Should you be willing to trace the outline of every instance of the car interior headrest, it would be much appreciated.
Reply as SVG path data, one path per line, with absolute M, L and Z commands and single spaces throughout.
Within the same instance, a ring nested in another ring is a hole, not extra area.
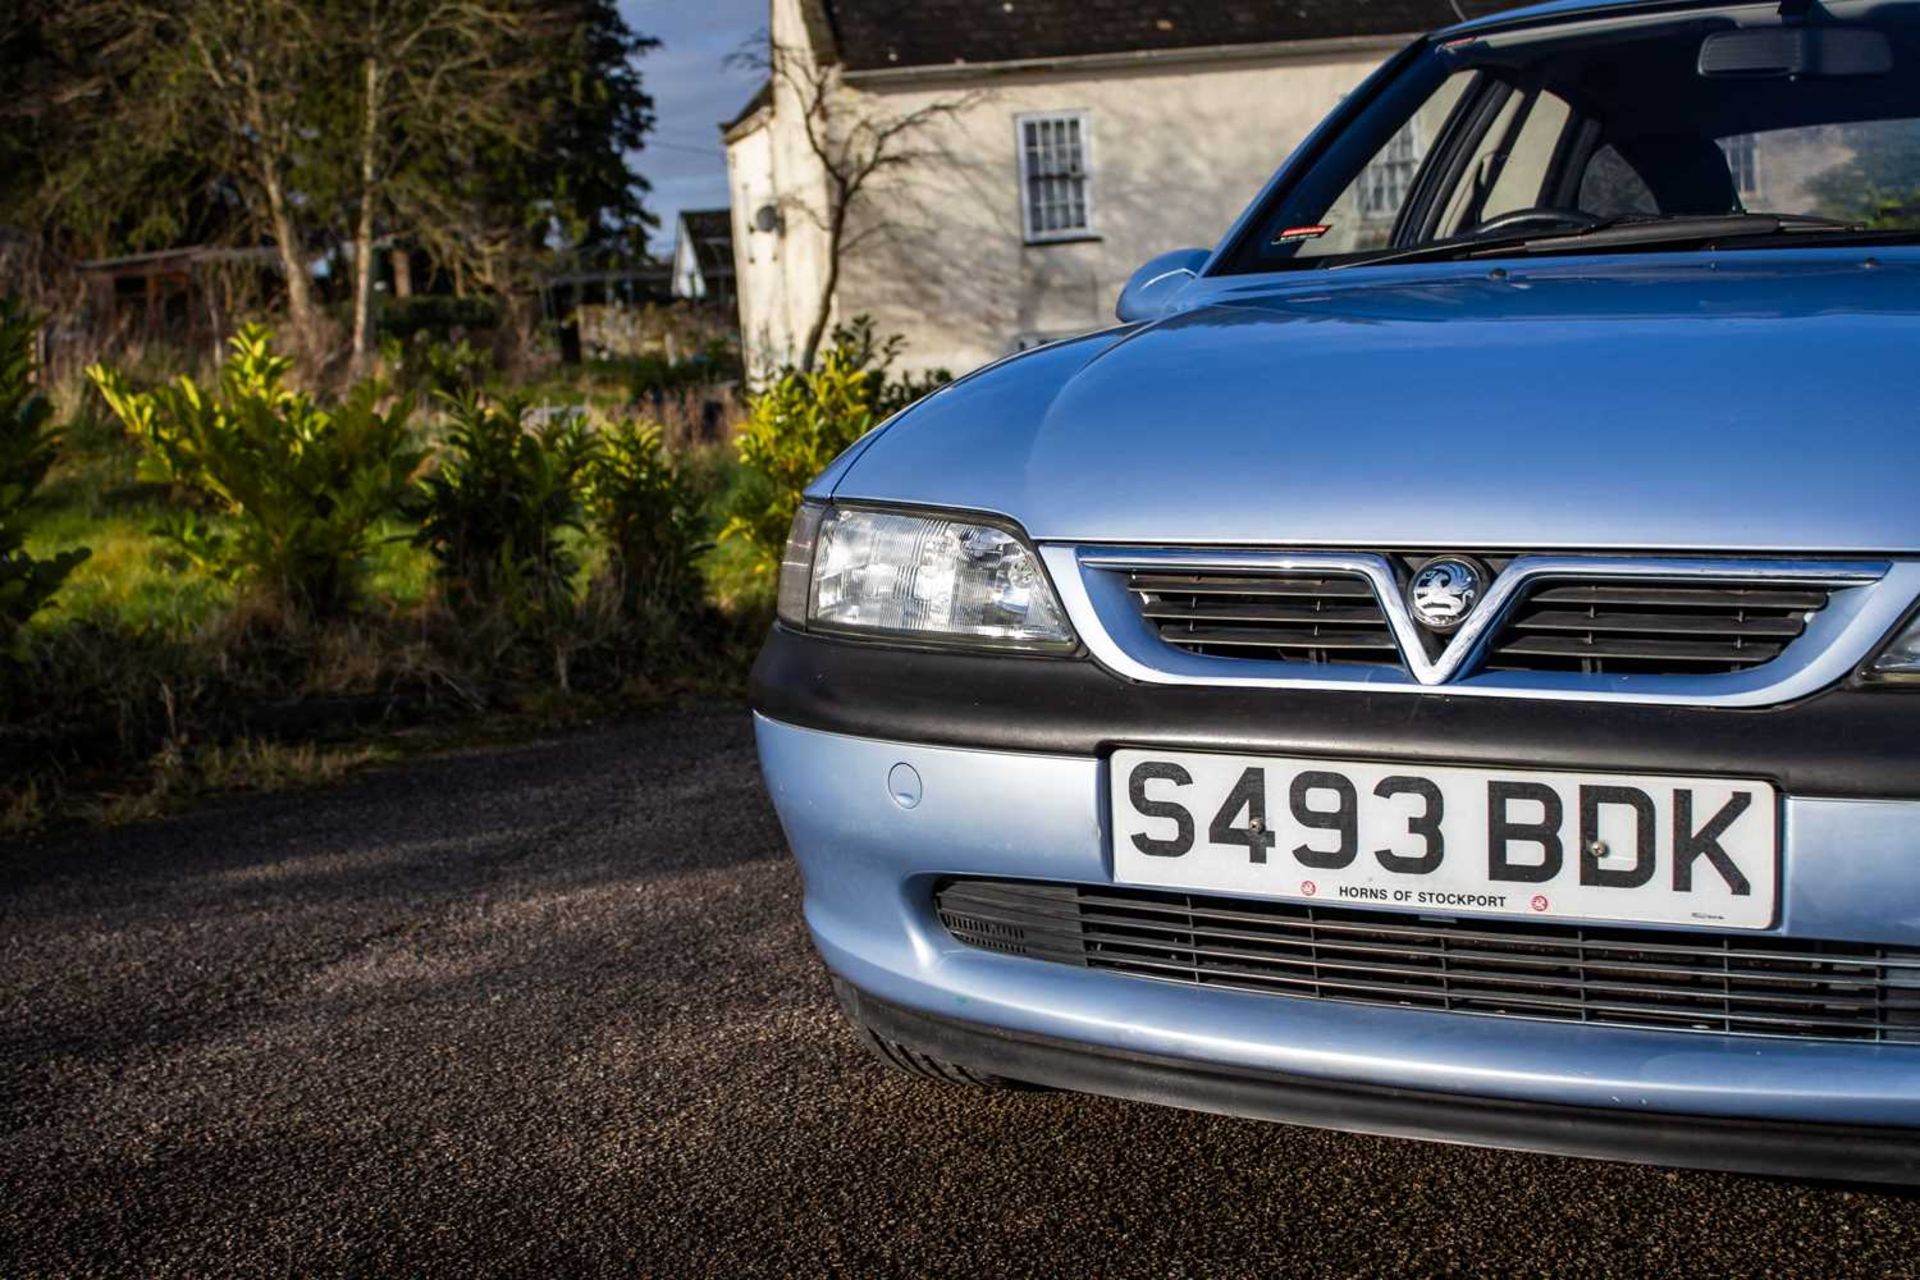
M 1614 143 L 1616 151 L 1639 175 L 1653 195 L 1661 213 L 1685 215 L 1721 215 L 1740 211 L 1737 188 L 1724 153 L 1713 139 L 1687 135 L 1643 135 Z

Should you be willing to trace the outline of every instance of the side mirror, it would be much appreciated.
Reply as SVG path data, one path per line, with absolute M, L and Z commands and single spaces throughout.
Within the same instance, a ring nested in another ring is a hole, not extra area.
M 1122 291 L 1116 306 L 1116 315 L 1124 324 L 1153 319 L 1166 314 L 1167 306 L 1199 272 L 1211 255 L 1210 251 L 1202 249 L 1183 249 L 1159 255 L 1135 272 Z

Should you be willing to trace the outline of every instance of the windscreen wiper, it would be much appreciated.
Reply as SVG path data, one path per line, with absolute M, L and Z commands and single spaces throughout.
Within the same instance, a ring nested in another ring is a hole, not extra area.
M 1807 215 L 1776 213 L 1742 213 L 1721 215 L 1624 215 L 1584 227 L 1544 233 L 1538 231 L 1492 236 L 1467 235 L 1341 263 L 1330 269 L 1407 262 L 1465 259 L 1513 252 L 1552 253 L 1571 249 L 1602 249 L 1682 243 L 1789 233 L 1857 233 L 1869 230 L 1866 224 Z
M 1806 215 L 1767 213 L 1743 213 L 1739 214 L 1670 216 L 1651 219 L 1624 219 L 1576 232 L 1531 237 L 1517 246 L 1524 252 L 1552 252 L 1573 240 L 1583 248 L 1628 247 L 1773 235 L 1783 233 L 1835 233 L 1867 230 L 1866 224 Z

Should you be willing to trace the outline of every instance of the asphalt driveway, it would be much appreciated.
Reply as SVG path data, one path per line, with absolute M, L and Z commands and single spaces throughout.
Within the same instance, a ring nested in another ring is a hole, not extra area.
M 869 1064 L 842 1028 L 799 921 L 799 885 L 758 782 L 744 712 L 715 710 L 397 768 L 322 794 L 257 799 L 158 824 L 0 853 L 0 1274 L 691 1274 L 1243 1275 L 1360 1273 L 1910 1275 L 1920 1271 L 1920 1199 L 1881 1192 L 1590 1163 L 1338 1135 L 1064 1095 L 981 1096 L 898 1079 Z

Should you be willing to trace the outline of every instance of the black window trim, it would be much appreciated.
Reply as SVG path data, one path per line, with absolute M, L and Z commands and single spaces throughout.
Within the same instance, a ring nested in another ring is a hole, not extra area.
M 1418 240 L 1421 229 L 1431 224 L 1428 214 L 1443 188 L 1448 190 L 1457 179 L 1457 164 L 1449 167 L 1454 170 L 1443 179 L 1441 167 L 1433 161 L 1471 154 L 1472 146 L 1463 146 L 1463 134 L 1485 128 L 1490 117 L 1484 116 L 1484 103 L 1494 79 L 1483 69 L 1472 72 L 1473 78 L 1449 112 L 1417 174 L 1405 204 L 1396 218 L 1390 241 L 1393 247 L 1401 247 Z
M 1550 163 L 1550 174 L 1557 175 L 1558 181 L 1546 198 L 1552 207 L 1576 208 L 1587 168 L 1600 146 L 1601 127 L 1598 122 L 1583 114 L 1577 105 L 1569 103 L 1572 115 L 1558 142 Z
M 1411 210 L 1404 238 L 1397 227 L 1393 246 L 1402 247 L 1434 238 L 1446 206 L 1489 131 L 1494 127 L 1517 88 L 1510 82 L 1483 70 L 1469 90 L 1476 98 L 1457 105 L 1456 112 L 1464 108 L 1459 134 L 1446 136 L 1436 147 L 1422 173 L 1432 172 L 1432 179 L 1419 185 L 1420 206 Z M 1524 118 L 1524 109 L 1515 119 Z

